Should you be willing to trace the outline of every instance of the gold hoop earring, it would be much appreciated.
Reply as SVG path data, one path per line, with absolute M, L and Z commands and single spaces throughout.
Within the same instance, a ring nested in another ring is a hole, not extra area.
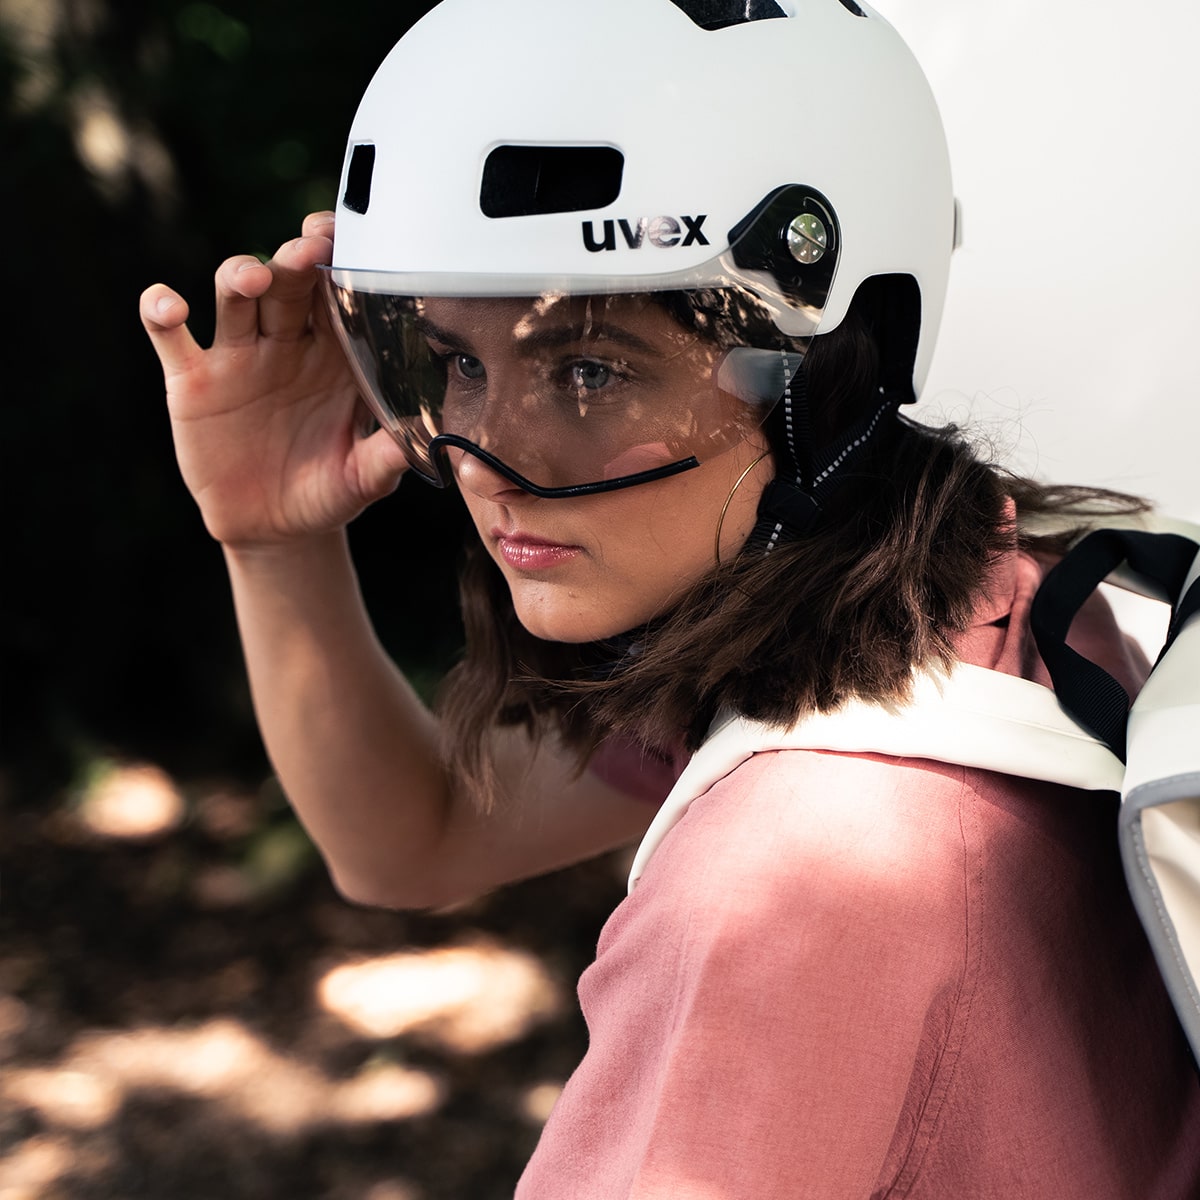
M 724 520 L 736 492 L 743 482 L 756 466 L 770 455 L 771 451 L 767 449 L 745 468 L 734 484 L 723 506 L 717 523 L 715 541 L 715 563 L 720 566 L 720 543 Z

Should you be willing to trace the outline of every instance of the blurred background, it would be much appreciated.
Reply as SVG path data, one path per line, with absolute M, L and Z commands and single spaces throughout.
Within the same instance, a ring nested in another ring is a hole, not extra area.
M 339 6 L 307 0 L 215 4 L 180 0 L 3 0 L 0 6 L 1 197 L 6 226 L 2 481 L 8 518 L 0 631 L 3 649 L 0 785 L 0 1198 L 198 1200 L 276 1197 L 396 1200 L 508 1196 L 552 1102 L 584 1046 L 572 989 L 622 888 L 617 869 L 605 861 L 434 917 L 356 911 L 339 900 L 272 781 L 252 721 L 220 558 L 174 468 L 158 366 L 136 318 L 137 295 L 151 281 L 167 280 L 192 301 L 194 332 L 205 343 L 212 330 L 211 271 L 235 250 L 269 255 L 311 209 L 333 207 L 348 121 L 377 62 L 424 7 L 415 3 Z M 352 540 L 383 640 L 427 692 L 459 646 L 453 567 L 461 519 L 456 501 L 409 484 L 355 525 Z
M 360 913 L 339 901 L 271 779 L 251 718 L 222 567 L 174 468 L 158 368 L 135 315 L 141 288 L 164 279 L 190 298 L 197 337 L 211 335 L 211 270 L 229 252 L 271 253 L 311 209 L 332 207 L 349 119 L 373 69 L 424 4 L 336 5 L 309 0 L 0 0 L 1 203 L 7 229 L 1 484 L 9 518 L 0 606 L 0 1199 L 270 1197 L 402 1200 L 508 1196 L 550 1105 L 584 1045 L 571 990 L 621 889 L 621 864 L 607 860 L 521 886 L 451 914 Z M 1183 57 L 1200 30 L 1195 9 L 1172 0 L 1130 13 L 1112 0 L 957 4 L 942 0 L 879 0 L 924 61 L 945 114 L 966 221 L 938 360 L 923 409 L 933 419 L 971 420 L 1006 462 L 1044 476 L 1134 490 L 1199 519 L 1200 365 L 1194 353 L 1200 226 L 1190 211 L 1196 188 L 1197 83 Z M 351 531 L 367 598 L 386 645 L 428 693 L 458 647 L 452 563 L 463 519 L 453 499 L 408 483 Z

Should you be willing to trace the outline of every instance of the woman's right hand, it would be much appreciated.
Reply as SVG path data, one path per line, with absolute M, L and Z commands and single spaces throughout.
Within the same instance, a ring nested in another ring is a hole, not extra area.
M 140 315 L 163 367 L 174 440 L 181 471 L 212 536 L 231 549 L 255 549 L 339 529 L 365 508 L 394 489 L 404 468 L 403 452 L 385 430 L 359 437 L 364 410 L 355 381 L 317 292 L 317 264 L 331 262 L 334 215 L 322 212 L 306 217 L 301 237 L 283 245 L 267 265 L 248 255 L 227 259 L 216 272 L 216 330 L 212 347 L 202 350 L 187 328 L 188 306 L 179 295 L 160 283 L 141 294 Z

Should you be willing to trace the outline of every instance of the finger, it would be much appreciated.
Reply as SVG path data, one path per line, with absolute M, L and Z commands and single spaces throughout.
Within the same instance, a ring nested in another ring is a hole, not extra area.
M 333 211 L 323 211 L 309 214 L 305 217 L 302 226 L 302 236 L 321 236 L 333 239 L 335 217 Z
M 253 342 L 258 337 L 258 317 L 259 297 L 271 286 L 272 271 L 251 255 L 228 258 L 217 270 L 215 279 L 216 295 L 216 331 L 214 344 L 236 345 Z
M 328 263 L 332 252 L 332 243 L 329 238 L 321 236 L 304 236 L 282 245 L 269 265 L 273 275 L 271 286 L 261 299 L 258 312 L 258 326 L 262 335 L 281 340 L 297 339 L 308 333 L 313 306 L 313 294 L 317 281 L 317 263 Z
M 155 284 L 145 290 L 139 300 L 139 315 L 166 375 L 173 375 L 186 371 L 203 352 L 193 338 L 186 324 L 189 310 L 186 301 L 171 289 L 161 284 Z
M 351 456 L 360 494 L 370 504 L 394 491 L 408 466 L 402 449 L 389 432 L 379 429 L 368 437 L 356 441 Z

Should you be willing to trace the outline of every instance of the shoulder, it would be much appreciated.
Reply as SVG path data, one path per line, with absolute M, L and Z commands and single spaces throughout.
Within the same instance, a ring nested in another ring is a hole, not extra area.
M 891 864 L 911 866 L 949 851 L 961 842 L 959 809 L 964 798 L 972 793 L 972 771 L 960 766 L 892 756 L 801 750 L 781 750 L 754 755 L 695 799 L 679 828 L 679 843 L 718 844 L 725 848 L 725 858 L 761 868 L 787 850 L 790 861 L 836 862 L 843 870 L 857 862 L 867 874 L 877 875 Z
M 952 941 L 963 936 L 967 877 L 974 874 L 975 846 L 968 827 L 978 771 L 923 760 L 787 749 L 755 755 L 699 796 L 657 850 L 631 899 L 654 909 L 669 923 L 684 912 L 722 913 L 743 928 L 747 919 L 840 930 L 870 928 L 881 938 L 923 927 L 932 937 L 937 929 Z

